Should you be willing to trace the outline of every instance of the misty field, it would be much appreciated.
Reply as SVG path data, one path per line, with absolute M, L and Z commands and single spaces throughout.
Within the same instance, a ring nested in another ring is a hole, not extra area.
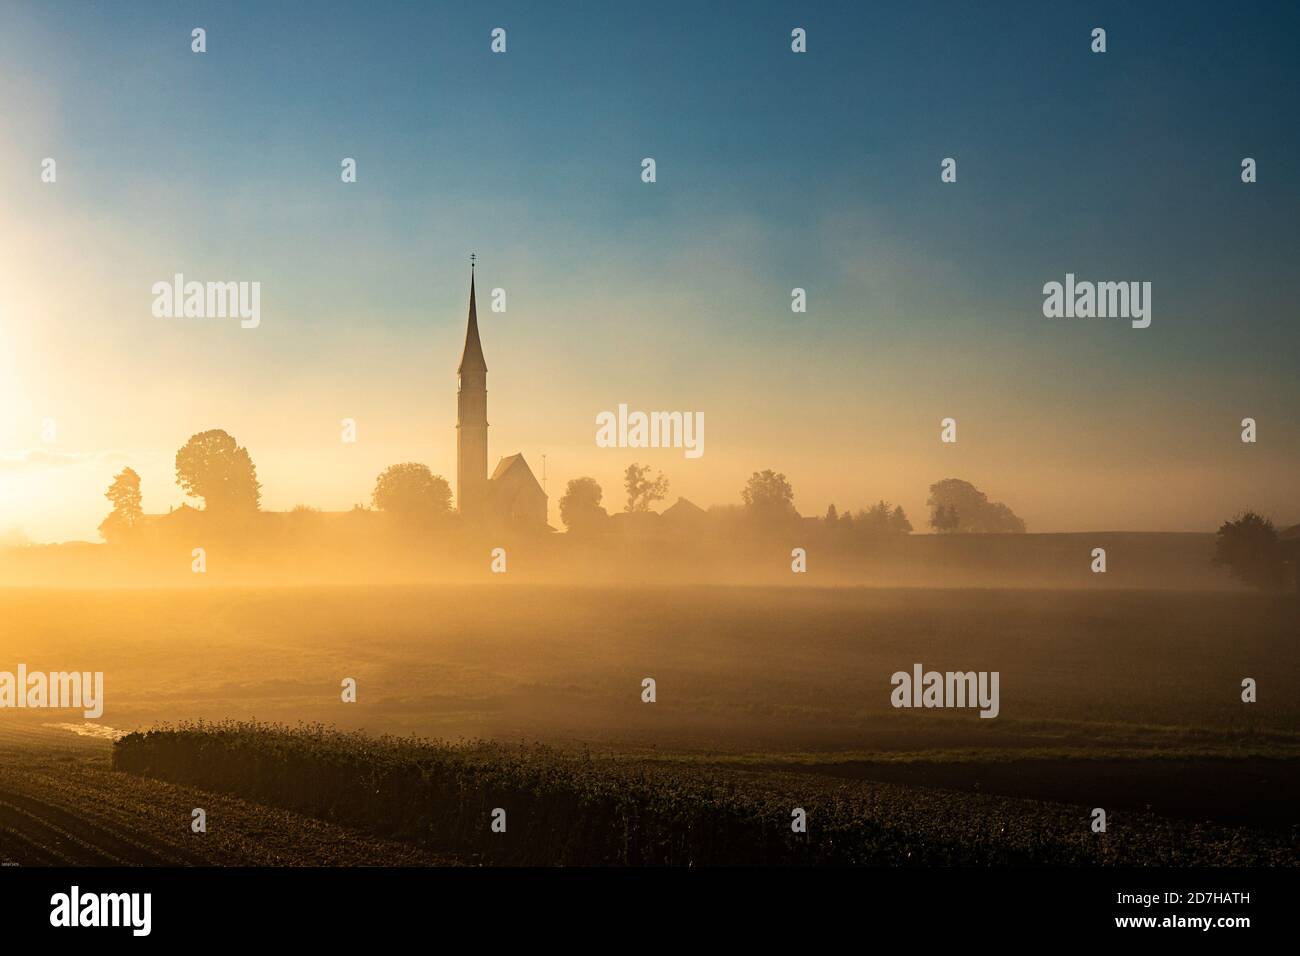
M 842 808 L 873 833 L 864 859 L 880 862 L 900 840 L 921 841 L 911 860 L 960 861 L 1169 859 L 1211 861 L 1294 859 L 1300 780 L 1300 670 L 1295 599 L 1242 592 L 690 588 L 563 588 L 511 585 L 363 589 L 0 590 L 0 669 L 103 670 L 106 702 L 100 724 L 123 732 L 188 721 L 251 720 L 447 740 L 547 745 L 566 780 L 571 754 L 598 761 L 600 792 L 617 790 L 625 773 L 669 781 L 669 791 L 733 793 L 769 816 L 791 798 Z M 969 711 L 893 709 L 889 676 L 916 663 L 928 670 L 1000 671 L 1000 716 L 989 721 Z M 1142 842 L 1116 843 L 1102 857 L 1073 831 L 1094 805 L 1144 820 Z M 882 820 L 910 805 L 971 821 L 983 851 L 912 825 L 892 831 Z M 161 778 L 258 802 L 269 797 L 253 778 L 211 781 L 186 760 L 156 768 Z M 0 727 L 81 725 L 79 712 L 3 710 Z M 980 826 L 1030 827 L 1028 844 L 1005 844 Z M 483 848 L 471 842 L 422 848 L 473 859 Z M 320 809 L 270 800 L 271 805 L 349 826 Z M 1258 704 L 1239 699 L 1245 676 L 1259 681 Z M 380 839 L 401 835 L 396 815 L 371 831 Z M 342 679 L 357 680 L 357 702 L 341 701 Z M 656 680 L 657 701 L 642 703 L 642 679 Z M 1034 820 L 1050 820 L 1051 834 L 1033 832 Z M 517 860 L 535 862 L 535 850 L 520 849 Z M 96 766 L 107 774 L 107 742 Z
M 453 589 L 321 589 L 100 591 L 0 590 L 0 667 L 105 671 L 106 701 L 102 723 L 127 731 L 159 721 L 241 719 L 320 722 L 375 732 L 595 744 L 730 753 L 777 750 L 905 752 L 961 749 L 1118 751 L 1176 747 L 1194 752 L 1300 753 L 1300 666 L 1294 599 L 1246 593 L 812 589 L 565 589 L 503 585 Z M 980 720 L 973 711 L 895 710 L 889 706 L 890 674 L 919 662 L 928 669 L 1001 671 L 1001 714 L 996 720 Z M 1259 703 L 1240 702 L 1243 677 L 1259 680 Z M 341 703 L 340 681 L 357 680 L 358 702 Z M 644 677 L 657 681 L 657 703 L 640 702 Z

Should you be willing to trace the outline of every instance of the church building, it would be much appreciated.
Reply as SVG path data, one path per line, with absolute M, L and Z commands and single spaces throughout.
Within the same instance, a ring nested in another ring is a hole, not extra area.
M 490 477 L 488 473 L 487 369 L 477 324 L 474 275 L 472 263 L 467 333 L 458 372 L 457 457 L 457 503 L 462 519 L 485 528 L 511 527 L 543 530 L 547 527 L 548 497 L 520 453 L 501 458 Z

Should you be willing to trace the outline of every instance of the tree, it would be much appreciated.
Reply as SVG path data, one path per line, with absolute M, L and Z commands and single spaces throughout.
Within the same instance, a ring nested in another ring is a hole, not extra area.
M 890 529 L 893 534 L 901 536 L 911 534 L 914 529 L 904 510 L 901 505 L 896 507 L 890 517 Z
M 660 471 L 653 480 L 649 478 L 650 467 L 634 463 L 629 465 L 625 471 L 624 483 L 627 494 L 626 512 L 647 512 L 651 504 L 664 499 L 667 493 L 669 485 L 668 481 Z
M 389 466 L 378 476 L 372 496 L 372 502 L 377 509 L 391 513 L 403 519 L 420 518 L 433 518 L 445 516 L 450 512 L 451 490 L 447 481 L 440 476 L 433 475 L 427 465 L 411 462 Z
M 105 495 L 113 505 L 113 509 L 100 525 L 98 529 L 105 540 L 111 543 L 120 540 L 139 527 L 143 519 L 142 500 L 139 475 L 131 468 L 127 467 L 116 476 Z
M 1231 576 L 1254 587 L 1269 589 L 1281 588 L 1283 584 L 1283 558 L 1276 529 L 1271 521 L 1250 510 L 1221 525 L 1217 533 L 1212 563 L 1227 567 Z
M 601 487 L 592 477 L 582 477 L 568 481 L 564 495 L 559 502 L 561 520 L 570 531 L 581 531 L 598 524 L 608 518 L 607 512 L 601 505 L 603 491 Z
M 762 472 L 754 472 L 742 492 L 742 499 L 747 516 L 764 524 L 774 524 L 797 516 L 793 503 L 793 489 L 784 475 L 768 469 Z
M 1026 524 L 1003 503 L 989 501 L 986 495 L 967 481 L 949 478 L 930 485 L 930 497 L 927 503 L 932 513 L 930 525 L 938 530 L 971 533 L 1025 533 Z M 941 507 L 944 511 L 942 528 L 936 521 Z
M 959 517 L 956 510 L 941 504 L 934 508 L 930 521 L 930 525 L 937 533 L 953 533 L 958 529 Z
M 255 467 L 247 450 L 237 445 L 235 439 L 223 430 L 210 430 L 195 435 L 178 451 L 175 462 L 177 482 L 188 496 L 203 498 L 205 510 L 225 514 L 256 512 L 260 504 L 260 485 L 257 480 Z
M 988 504 L 987 496 L 968 482 L 957 479 L 945 479 L 930 486 L 930 497 L 927 502 L 932 511 L 931 525 L 937 530 L 952 532 L 969 529 L 970 524 L 976 514 Z
M 1026 526 L 1024 521 L 1013 513 L 1008 506 L 1000 502 L 990 502 L 977 514 L 977 520 L 970 530 L 988 533 L 1015 533 L 1020 534 L 1026 532 Z
M 828 507 L 828 508 L 823 520 L 826 525 L 830 527 L 835 527 L 839 520 L 836 506 L 832 502 Z
M 857 525 L 858 530 L 864 534 L 875 537 L 885 536 L 891 533 L 890 525 L 891 507 L 888 502 L 881 500 L 866 511 L 861 513 L 860 519 Z
M 895 507 L 885 500 L 880 500 L 869 509 L 857 511 L 854 527 L 859 533 L 869 537 L 889 537 L 905 535 L 911 533 L 912 527 L 901 506 Z

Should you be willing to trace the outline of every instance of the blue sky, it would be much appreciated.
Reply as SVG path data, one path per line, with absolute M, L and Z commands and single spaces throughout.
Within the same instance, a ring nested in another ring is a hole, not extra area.
M 417 458 L 450 475 L 454 359 L 463 330 L 466 256 L 479 253 L 482 282 L 508 288 L 510 311 L 485 324 L 496 456 L 550 453 L 561 479 L 594 472 L 614 499 L 623 462 L 590 446 L 593 413 L 617 406 L 701 409 L 715 422 L 702 465 L 663 457 L 678 492 L 708 503 L 728 501 L 753 468 L 786 470 L 805 512 L 890 498 L 921 511 L 927 484 L 956 471 L 1013 506 L 1038 530 L 1096 527 L 1201 528 L 1241 504 L 1286 509 L 1285 472 L 1300 463 L 1299 318 L 1292 289 L 1300 208 L 1294 4 L 775 4 L 9 3 L 0 14 L 0 146 L 11 271 L 9 309 L 14 415 L 0 425 L 0 448 L 16 456 L 46 414 L 63 421 L 71 456 L 156 456 L 145 494 L 178 502 L 165 461 L 193 430 L 226 426 L 255 452 L 271 505 L 347 506 L 366 497 L 373 473 L 392 459 Z M 267 325 L 256 333 L 151 324 L 141 289 L 174 273 L 263 281 Z M 1153 282 L 1153 327 L 1042 318 L 1041 285 L 1064 276 Z M 367 451 L 329 466 L 339 483 L 303 482 L 318 435 L 344 408 L 369 408 Z M 1255 460 L 1235 462 L 1221 442 L 1245 413 L 1268 423 Z M 970 424 L 971 441 L 945 462 L 932 442 L 941 414 Z M 0 522 L 88 535 L 13 502 L 0 503 Z M 42 156 L 59 159 L 59 185 L 43 188 L 34 172 Z M 1047 485 L 1064 473 L 1089 493 L 1055 497 Z M 808 288 L 809 314 L 790 314 L 791 287 Z M 939 184 L 940 159 L 957 158 L 958 183 Z M 1240 183 L 1241 157 L 1258 159 L 1259 183 Z M 339 160 L 357 158 L 359 182 L 340 184 Z M 808 54 L 790 53 L 790 29 L 807 29 Z M 658 183 L 639 181 L 642 157 L 657 159 Z M 492 55 L 489 32 L 508 30 L 508 53 Z M 208 53 L 190 52 L 192 27 L 207 29 Z M 1092 27 L 1107 29 L 1108 52 L 1089 51 Z M 1170 474 L 1187 476 L 1153 511 Z

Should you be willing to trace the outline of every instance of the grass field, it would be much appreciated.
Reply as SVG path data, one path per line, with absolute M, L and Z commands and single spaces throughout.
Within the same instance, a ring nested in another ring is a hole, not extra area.
M 564 589 L 503 584 L 450 588 L 97 591 L 0 590 L 0 669 L 103 670 L 107 687 L 103 724 L 122 732 L 196 719 L 322 723 L 370 733 L 548 743 L 566 751 L 585 748 L 606 765 L 633 764 L 702 781 L 743 780 L 750 789 L 875 787 L 953 802 L 995 795 L 1054 807 L 1086 829 L 1085 810 L 1096 806 L 1264 836 L 1260 847 L 1296 846 L 1294 810 L 1300 791 L 1300 667 L 1294 599 L 1241 592 L 680 588 Z M 984 721 L 973 712 L 890 708 L 890 675 L 918 661 L 927 669 L 1001 671 L 1001 714 Z M 80 721 L 77 713 L 0 710 L 0 729 Z M 1245 676 L 1259 681 L 1259 703 L 1242 704 L 1239 684 Z M 340 680 L 356 678 L 358 702 L 341 702 Z M 657 702 L 641 702 L 642 678 L 657 680 Z M 1170 846 L 1190 839 L 1168 830 Z

